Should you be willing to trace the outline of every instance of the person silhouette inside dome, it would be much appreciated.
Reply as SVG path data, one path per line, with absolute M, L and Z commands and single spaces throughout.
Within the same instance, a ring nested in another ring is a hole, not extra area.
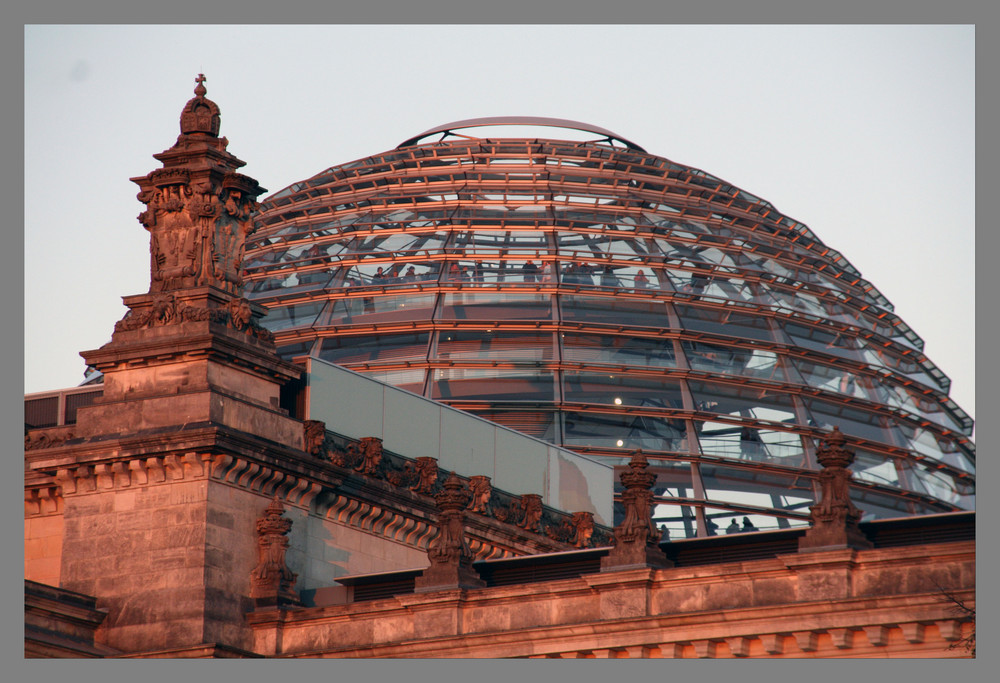
M 636 290 L 644 290 L 649 287 L 649 283 L 648 279 L 643 270 L 639 269 L 634 278 L 634 286 Z
M 741 529 L 736 519 L 737 518 L 733 518 L 729 524 L 726 529 L 726 534 L 730 534 L 737 533 L 741 531 Z
M 523 277 L 523 281 L 532 283 L 537 281 L 539 270 L 538 266 L 534 263 L 532 259 L 528 259 L 528 261 L 521 266 Z

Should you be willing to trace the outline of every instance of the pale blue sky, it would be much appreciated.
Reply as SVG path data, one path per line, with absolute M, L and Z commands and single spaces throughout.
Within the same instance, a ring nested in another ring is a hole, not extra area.
M 896 305 L 896 312 L 926 341 L 925 353 L 953 380 L 952 398 L 975 415 L 974 300 L 975 115 L 974 28 L 970 26 L 315 26 L 28 26 L 25 36 L 25 392 L 72 387 L 84 379 L 80 351 L 104 345 L 125 310 L 120 297 L 148 291 L 148 235 L 138 222 L 137 187 L 127 179 L 160 167 L 151 156 L 174 144 L 181 107 L 192 96 L 195 75 L 205 72 L 209 97 L 219 104 L 230 151 L 247 162 L 245 172 L 273 192 L 331 166 L 385 150 L 437 124 L 478 116 L 525 115 L 576 119 L 609 129 L 659 155 L 702 169 L 770 201 L 783 213 L 808 225 L 825 243 L 841 252 Z

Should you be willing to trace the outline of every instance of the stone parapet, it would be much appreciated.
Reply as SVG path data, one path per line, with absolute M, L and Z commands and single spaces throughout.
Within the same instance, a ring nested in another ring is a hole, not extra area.
M 955 615 L 941 588 L 974 605 L 974 542 L 961 542 L 867 551 L 845 550 L 852 556 L 817 564 L 824 552 L 706 566 L 659 569 L 644 568 L 589 574 L 577 578 L 507 586 L 398 595 L 391 598 L 291 611 L 258 612 L 248 616 L 258 651 L 269 656 L 326 657 L 812 657 L 965 656 L 962 650 L 948 648 L 973 628 Z M 822 571 L 837 585 L 847 572 L 846 592 L 832 597 L 816 596 L 802 572 L 813 572 L 811 580 L 822 580 Z M 934 589 L 934 581 L 948 583 Z

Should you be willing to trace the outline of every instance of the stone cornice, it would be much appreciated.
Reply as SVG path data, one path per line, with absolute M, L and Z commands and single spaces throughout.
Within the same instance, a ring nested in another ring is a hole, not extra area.
M 207 321 L 179 323 L 171 326 L 116 333 L 122 339 L 97 349 L 81 353 L 88 363 L 105 372 L 118 365 L 127 364 L 131 367 L 181 361 L 195 357 L 212 358 L 259 372 L 284 381 L 301 376 L 302 369 L 277 357 L 260 342 L 249 342 L 246 335 L 227 331 L 224 325 Z
M 157 430 L 125 438 L 93 439 L 48 450 L 29 465 L 34 475 L 43 475 L 39 485 L 25 491 L 26 515 L 53 514 L 61 510 L 63 497 L 161 484 L 186 480 L 210 479 L 270 498 L 276 495 L 287 505 L 304 509 L 331 521 L 422 550 L 426 548 L 437 531 L 432 500 L 383 481 L 363 476 L 289 448 L 276 448 L 274 444 L 234 430 L 203 423 L 178 430 Z M 514 540 L 499 522 L 486 518 L 471 526 L 469 544 L 477 559 L 507 557 L 553 549 L 541 539 Z

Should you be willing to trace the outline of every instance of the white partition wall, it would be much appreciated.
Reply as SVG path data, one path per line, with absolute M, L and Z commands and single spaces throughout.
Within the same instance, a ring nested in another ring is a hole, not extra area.
M 494 486 L 515 495 L 539 493 L 545 504 L 569 512 L 592 511 L 598 523 L 611 525 L 613 520 L 613 470 L 610 466 L 450 407 L 315 358 L 308 358 L 307 418 L 324 421 L 329 430 L 351 438 L 380 437 L 387 450 L 412 458 L 426 456 L 437 458 L 440 467 L 466 477 L 477 475 L 489 475 Z

